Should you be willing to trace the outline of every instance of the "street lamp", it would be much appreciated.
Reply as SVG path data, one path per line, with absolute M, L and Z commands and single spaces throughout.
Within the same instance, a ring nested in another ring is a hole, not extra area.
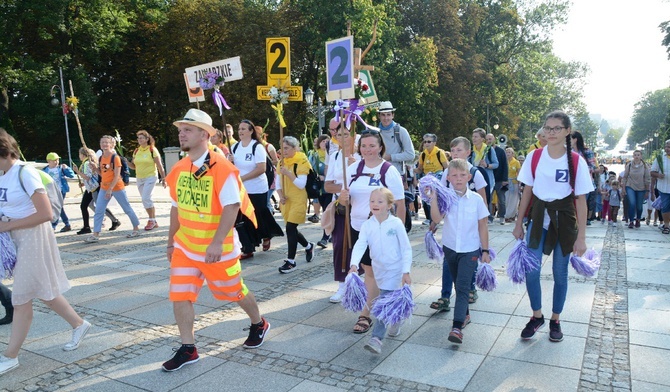
M 305 100 L 307 107 L 307 111 L 313 115 L 316 115 L 318 119 L 319 134 L 322 134 L 325 127 L 325 115 L 327 108 L 323 104 L 321 98 L 318 98 L 317 102 L 317 106 L 314 106 L 314 97 L 315 93 L 310 88 L 306 88 L 308 89 L 304 92 Z
M 52 98 L 50 103 L 54 106 L 59 106 L 59 100 L 56 96 L 54 90 L 58 89 L 60 93 L 60 103 L 62 106 L 62 110 L 64 119 L 66 134 L 67 146 L 68 152 L 69 166 L 72 167 L 73 163 L 72 164 L 71 150 L 69 136 L 69 130 L 67 118 L 67 112 L 65 109 L 65 97 L 63 79 L 62 67 L 59 67 L 60 82 L 60 86 L 56 85 L 52 85 L 50 94 Z
M 490 121 L 491 117 L 489 111 L 489 104 L 487 104 L 486 119 L 486 129 L 487 133 L 490 133 L 491 126 L 490 125 Z M 494 122 L 493 129 L 498 131 L 499 125 L 498 123 L 499 121 L 498 117 L 494 115 Z

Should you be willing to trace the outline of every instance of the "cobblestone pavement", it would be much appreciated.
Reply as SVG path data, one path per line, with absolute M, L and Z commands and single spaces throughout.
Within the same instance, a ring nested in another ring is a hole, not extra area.
M 415 258 L 412 273 L 416 310 L 410 324 L 404 325 L 400 337 L 384 339 L 383 353 L 377 357 L 362 349 L 369 336 L 350 333 L 357 316 L 328 301 L 337 286 L 332 280 L 332 250 L 318 250 L 314 262 L 305 264 L 302 251 L 298 252 L 298 271 L 285 276 L 276 272 L 286 253 L 285 239 L 273 239 L 272 249 L 243 262 L 243 276 L 272 327 L 267 342 L 257 350 L 242 349 L 248 318 L 234 303 L 217 302 L 205 287 L 196 305 L 196 338 L 201 360 L 174 373 L 160 372 L 160 364 L 172 355 L 172 348 L 179 347 L 178 334 L 167 293 L 168 267 L 164 254 L 170 208 L 166 192 L 159 189 L 156 196 L 159 228 L 133 239 L 124 238 L 130 224 L 124 215 L 118 232 L 104 231 L 100 243 L 86 245 L 76 233 L 57 234 L 65 268 L 73 286 L 65 296 L 94 327 L 77 351 L 63 352 L 60 347 L 70 336 L 67 324 L 41 303 L 36 301 L 32 328 L 20 356 L 20 367 L 0 377 L 0 391 L 136 391 L 217 390 L 254 391 L 463 391 L 562 390 L 655 391 L 670 390 L 670 317 L 670 239 L 651 225 L 634 230 L 595 224 L 587 230 L 587 245 L 603 250 L 601 272 L 594 278 L 585 278 L 570 272 L 570 286 L 562 323 L 566 337 L 562 343 L 549 343 L 546 328 L 530 341 L 520 341 L 519 334 L 531 314 L 525 288 L 510 284 L 503 265 L 513 243 L 510 225 L 490 225 L 491 243 L 499 255 L 493 263 L 500 285 L 493 293 L 479 293 L 479 300 L 471 307 L 472 323 L 465 330 L 464 344 L 456 346 L 446 340 L 451 323 L 452 312 L 435 314 L 428 305 L 440 295 L 442 265 L 426 259 L 423 242 L 426 228 L 416 219 L 410 237 Z M 542 272 L 545 312 L 550 312 L 552 279 L 550 259 L 545 257 Z M 311 242 L 320 239 L 320 226 L 308 223 L 299 227 Z M 74 197 L 66 207 L 75 228 L 81 225 L 77 201 Z M 139 217 L 146 217 L 132 185 L 128 194 Z M 0 326 L 0 349 L 5 349 L 11 327 Z

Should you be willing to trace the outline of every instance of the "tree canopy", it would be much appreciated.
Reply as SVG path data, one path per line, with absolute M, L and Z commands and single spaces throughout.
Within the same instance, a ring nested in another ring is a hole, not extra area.
M 134 140 L 134 132 L 144 128 L 157 138 L 159 148 L 178 144 L 172 123 L 190 107 L 182 75 L 186 67 L 240 55 L 245 78 L 225 84 L 223 93 L 233 109 L 226 112 L 226 122 L 234 124 L 247 117 L 259 125 L 271 120 L 267 130 L 271 141 L 277 143 L 278 125 L 268 102 L 256 100 L 256 86 L 266 85 L 265 38 L 286 36 L 291 38 L 291 83 L 325 97 L 325 42 L 346 35 L 349 22 L 356 46 L 364 49 L 371 40 L 376 21 L 377 38 L 364 62 L 375 67 L 372 75 L 379 99 L 392 101 L 397 110 L 396 117 L 417 140 L 426 132 L 436 133 L 442 141 L 470 133 L 473 128 L 496 123 L 514 146 L 523 151 L 548 112 L 561 108 L 577 119 L 585 116 L 581 92 L 588 69 L 582 64 L 562 61 L 552 53 L 551 27 L 566 20 L 568 0 L 370 0 L 323 2 L 316 0 L 170 0 L 46 0 L 38 2 L 0 0 L 0 51 L 0 124 L 16 136 L 27 159 L 41 159 L 49 151 L 65 152 L 66 144 L 61 108 L 49 106 L 51 86 L 59 84 L 58 69 L 63 67 L 66 95 L 70 96 L 69 79 L 79 100 L 79 114 L 87 143 L 95 147 L 100 136 L 118 130 L 124 140 Z M 285 134 L 298 136 L 309 121 L 304 102 L 291 102 L 284 108 L 288 125 Z M 223 126 L 210 96 L 199 106 L 212 115 L 216 128 Z M 69 133 L 73 152 L 81 145 L 74 131 Z M 69 116 L 70 130 L 77 129 L 74 120 Z

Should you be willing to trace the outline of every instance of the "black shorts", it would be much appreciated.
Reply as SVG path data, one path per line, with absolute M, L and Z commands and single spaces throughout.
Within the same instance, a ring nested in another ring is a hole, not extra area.
M 361 259 L 360 264 L 371 266 L 371 260 L 370 255 L 369 248 L 366 248 L 366 250 L 364 254 Z M 358 239 L 359 235 L 359 231 L 354 230 L 356 229 L 351 228 L 351 241 L 352 247 L 354 243 L 355 244 Z

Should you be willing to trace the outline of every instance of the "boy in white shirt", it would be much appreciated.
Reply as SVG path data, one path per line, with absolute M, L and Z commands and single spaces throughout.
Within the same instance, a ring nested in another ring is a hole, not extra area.
M 371 192 L 369 205 L 372 215 L 361 227 L 358 239 L 352 249 L 350 273 L 356 273 L 363 254 L 369 248 L 375 280 L 380 290 L 379 298 L 383 297 L 400 288 L 405 284 L 411 284 L 410 271 L 412 260 L 412 254 L 411 245 L 403 223 L 400 219 L 390 214 L 395 202 L 394 194 L 387 188 L 381 187 Z M 377 319 L 377 324 L 373 327 L 372 337 L 364 348 L 376 354 L 381 353 L 382 341 L 386 333 L 386 326 L 383 321 Z M 389 336 L 397 336 L 400 332 L 400 324 L 390 326 Z
M 469 292 L 478 264 L 478 259 L 485 263 L 490 263 L 489 249 L 488 222 L 489 210 L 482 197 L 468 188 L 468 182 L 471 176 L 467 161 L 460 159 L 454 159 L 449 164 L 447 178 L 458 197 L 458 202 L 450 208 L 446 215 L 441 215 L 439 209 L 436 196 L 431 198 L 431 219 L 435 222 L 439 222 L 444 219 L 442 239 L 445 261 L 443 268 L 448 268 L 455 282 L 456 292 L 456 301 L 452 329 L 449 335 L 448 340 L 454 343 L 462 343 L 463 339 L 462 329 L 470 322 L 469 309 Z

